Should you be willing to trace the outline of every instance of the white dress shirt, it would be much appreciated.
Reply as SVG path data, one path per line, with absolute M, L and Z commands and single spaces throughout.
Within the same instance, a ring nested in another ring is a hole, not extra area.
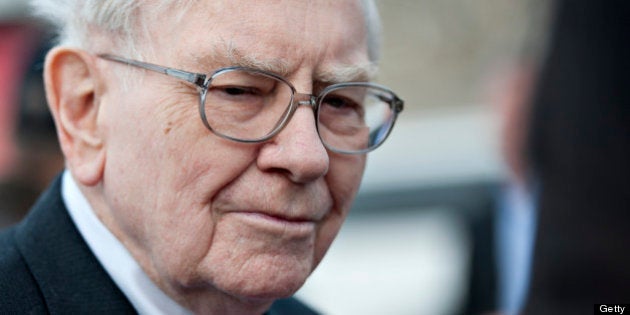
M 92 208 L 80 190 L 69 171 L 65 170 L 63 174 L 62 181 L 62 197 L 70 215 L 79 232 L 93 253 L 112 279 L 140 314 L 190 314 L 192 313 L 177 303 L 157 287 L 150 279 L 119 240 L 114 236 L 96 216 Z
M 499 300 L 499 308 L 505 315 L 514 315 L 519 314 L 527 296 L 536 230 L 537 213 L 536 206 L 536 193 L 530 191 L 526 188 L 510 182 L 503 190 L 500 200 L 500 206 L 497 221 L 497 235 L 496 239 L 498 252 Z

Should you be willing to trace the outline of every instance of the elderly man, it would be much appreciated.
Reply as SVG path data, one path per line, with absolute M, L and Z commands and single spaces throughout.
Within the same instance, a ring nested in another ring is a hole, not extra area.
M 313 311 L 290 297 L 318 265 L 346 217 L 359 186 L 368 152 L 383 143 L 404 103 L 387 88 L 368 82 L 375 72 L 378 24 L 374 4 L 368 1 L 115 1 L 85 0 L 67 1 L 37 0 L 34 7 L 60 27 L 60 44 L 48 53 L 45 66 L 46 95 L 56 123 L 59 140 L 68 168 L 41 198 L 24 221 L 0 236 L 0 313 L 98 313 L 307 314 Z

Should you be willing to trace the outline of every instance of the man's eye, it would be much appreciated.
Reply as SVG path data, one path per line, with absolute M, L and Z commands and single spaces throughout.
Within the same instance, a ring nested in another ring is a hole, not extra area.
M 358 104 L 351 100 L 347 98 L 338 96 L 329 96 L 324 99 L 324 104 L 332 107 L 338 109 L 352 109 L 357 108 L 360 106 Z
M 248 94 L 252 94 L 253 95 L 257 94 L 257 93 L 256 89 L 251 87 L 234 86 L 232 87 L 225 87 L 221 88 L 222 91 L 228 95 L 237 96 Z
M 340 108 L 345 106 L 348 104 L 347 103 L 343 98 L 335 97 L 327 97 L 324 101 L 325 104 L 336 108 Z

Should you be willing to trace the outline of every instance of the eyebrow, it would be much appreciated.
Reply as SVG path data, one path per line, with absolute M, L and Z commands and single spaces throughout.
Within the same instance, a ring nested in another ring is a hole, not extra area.
M 209 68 L 213 65 L 220 65 L 221 67 L 234 66 L 252 68 L 269 72 L 283 76 L 287 76 L 289 73 L 289 68 L 286 62 L 280 59 L 261 60 L 253 56 L 247 55 L 232 45 L 226 44 L 224 45 L 214 45 L 211 50 L 204 53 L 204 56 L 193 55 L 193 58 L 197 64 L 203 67 Z
M 377 69 L 376 63 L 366 62 L 362 64 L 339 64 L 328 67 L 324 70 L 321 71 L 316 74 L 316 80 L 323 83 L 332 84 L 350 82 L 365 82 L 373 80 L 376 75 Z
M 228 43 L 221 45 L 215 44 L 210 51 L 206 51 L 203 56 L 193 55 L 193 59 L 197 65 L 209 69 L 213 66 L 220 65 L 220 67 L 237 66 L 257 69 L 276 74 L 285 77 L 289 76 L 291 71 L 291 67 L 286 61 L 279 58 L 263 60 L 251 55 L 247 55 L 233 45 Z M 332 84 L 350 82 L 367 82 L 373 80 L 377 71 L 377 64 L 370 62 L 366 62 L 361 64 L 333 64 L 317 72 L 314 76 L 315 81 L 328 85 Z

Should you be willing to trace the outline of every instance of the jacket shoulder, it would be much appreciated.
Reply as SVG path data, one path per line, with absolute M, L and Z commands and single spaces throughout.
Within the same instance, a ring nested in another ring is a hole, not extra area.
M 14 304 L 29 311 L 15 311 L 10 308 L 8 313 L 18 314 L 27 313 L 42 313 L 29 307 L 31 303 L 43 305 L 45 313 L 60 314 L 135 314 L 134 308 L 102 267 L 85 242 L 70 217 L 61 195 L 61 177 L 57 178 L 41 196 L 25 218 L 2 238 L 2 245 L 10 249 L 0 260 L 0 276 L 7 279 L 12 277 L 24 288 L 24 292 L 12 292 L 0 294 L 0 303 L 16 295 Z M 12 289 L 8 280 L 0 279 L 0 292 Z M 0 314 L 4 314 L 3 309 L 0 305 Z
M 17 247 L 14 238 L 15 228 L 11 228 L 0 232 L 0 314 L 35 314 L 48 313 L 46 309 L 44 299 L 39 287 Z
M 294 297 L 289 297 L 291 298 L 281 299 L 274 302 L 271 308 L 265 315 L 288 315 L 292 314 L 311 315 L 315 315 L 320 314 Z

